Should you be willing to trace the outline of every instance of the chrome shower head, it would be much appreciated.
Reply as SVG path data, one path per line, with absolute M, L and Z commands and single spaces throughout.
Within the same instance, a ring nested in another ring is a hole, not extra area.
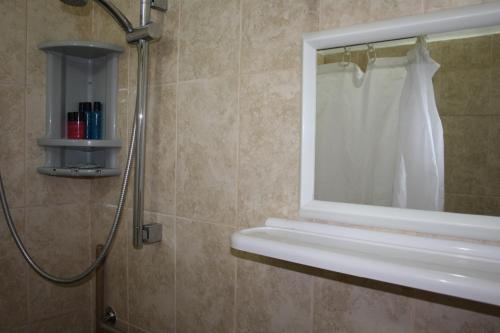
M 88 0 L 60 0 L 64 3 L 68 5 L 75 6 L 85 6 L 88 2 Z

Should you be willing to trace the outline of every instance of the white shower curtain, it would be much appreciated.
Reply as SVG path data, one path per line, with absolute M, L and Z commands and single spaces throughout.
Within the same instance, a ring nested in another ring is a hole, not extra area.
M 442 135 L 441 124 L 435 106 L 431 80 L 437 64 L 429 57 L 423 58 L 418 48 L 407 57 L 378 59 L 369 64 L 365 75 L 354 63 L 344 67 L 337 64 L 320 65 L 318 71 L 317 92 L 317 117 L 315 199 L 322 200 L 436 210 L 443 207 L 436 204 L 422 203 L 422 197 L 442 197 L 442 189 L 426 183 L 430 171 L 442 175 L 442 164 L 429 162 L 437 159 L 436 155 L 430 156 L 429 152 L 441 153 L 440 158 L 442 163 Z M 428 123 L 434 139 L 429 139 L 430 135 L 420 126 L 416 128 L 411 125 Z M 437 147 L 430 149 L 439 143 L 441 137 L 441 150 Z M 419 74 L 423 67 L 427 76 Z M 437 181 L 442 183 L 442 177 L 434 177 Z M 439 192 L 428 193 L 431 189 Z M 425 100 L 419 97 L 425 94 Z M 434 110 L 435 114 L 429 115 Z
M 436 106 L 432 78 L 440 66 L 430 56 L 428 50 L 420 42 L 416 48 L 408 53 L 407 79 L 403 88 L 400 105 L 399 133 L 397 158 L 396 175 L 394 184 L 393 205 L 397 207 L 431 210 L 443 210 L 444 206 L 444 144 L 442 124 Z

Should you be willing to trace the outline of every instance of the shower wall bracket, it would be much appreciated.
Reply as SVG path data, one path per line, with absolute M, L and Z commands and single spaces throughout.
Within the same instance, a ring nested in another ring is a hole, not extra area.
M 168 0 L 152 0 L 151 3 L 151 7 L 154 9 L 162 11 L 167 11 L 168 9 Z
M 122 143 L 117 137 L 117 124 L 116 115 L 118 84 L 118 57 L 123 52 L 123 48 L 117 45 L 90 41 L 57 41 L 43 43 L 38 47 L 47 54 L 46 87 L 46 133 L 44 138 L 38 139 L 38 145 L 45 147 L 45 164 L 37 169 L 39 173 L 54 176 L 77 177 L 92 177 L 115 176 L 121 174 L 118 165 L 118 153 Z M 78 103 L 85 101 L 99 101 L 103 104 L 102 128 L 103 140 L 76 140 L 67 138 L 67 113 L 78 111 Z
M 154 224 L 147 224 L 143 225 L 142 235 L 143 241 L 144 243 L 148 244 L 152 243 L 161 242 L 162 238 L 162 234 L 163 228 L 162 224 L 156 223 L 152 223 Z

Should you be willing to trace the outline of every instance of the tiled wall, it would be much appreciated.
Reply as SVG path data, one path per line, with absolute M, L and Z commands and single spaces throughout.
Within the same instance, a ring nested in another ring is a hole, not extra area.
M 500 34 L 428 43 L 431 56 L 440 66 L 433 79 L 436 102 L 444 129 L 445 151 L 445 211 L 450 212 L 500 216 L 500 133 L 500 86 L 498 82 L 500 51 Z M 404 57 L 413 46 L 405 45 L 387 48 L 381 48 L 376 51 L 378 57 Z M 354 51 L 351 56 L 351 61 L 366 69 L 367 56 L 365 51 Z M 342 61 L 342 53 L 335 53 L 318 57 L 319 63 L 333 63 Z
M 133 332 L 411 332 L 499 331 L 500 327 L 499 309 L 375 282 L 314 270 L 230 251 L 229 235 L 239 228 L 261 225 L 266 217 L 298 217 L 298 206 L 301 33 L 472 3 L 454 0 L 354 1 L 322 0 L 170 0 L 170 12 L 165 16 L 155 14 L 155 18 L 164 20 L 164 38 L 151 47 L 151 90 L 148 129 L 146 220 L 164 224 L 164 241 L 137 251 L 131 246 L 131 194 L 124 219 L 106 266 L 106 303 L 115 307 L 126 331 Z M 16 8 L 24 19 L 23 52 L 13 60 L 10 51 L 0 51 L 1 72 L 19 67 L 24 79 L 19 82 L 8 81 L 0 86 L 16 90 L 23 102 L 16 104 L 15 92 L 0 95 L 9 99 L 8 105 L 23 110 L 22 129 L 24 143 L 20 152 L 0 146 L 2 168 L 8 156 L 17 156 L 27 171 L 19 177 L 25 182 L 16 212 L 24 223 L 26 236 L 45 264 L 51 266 L 76 257 L 79 268 L 91 255 L 95 244 L 103 240 L 111 222 L 118 196 L 119 178 L 109 178 L 85 182 L 39 176 L 33 171 L 42 155 L 34 140 L 43 130 L 43 56 L 33 46 L 44 39 L 89 38 L 123 44 L 123 33 L 97 5 L 78 10 L 60 5 L 58 0 L 16 0 Z M 30 272 L 15 250 L 2 225 L 0 264 L 13 266 L 13 270 L 0 274 L 0 316 L 16 320 L 2 320 L 0 325 L 19 327 L 33 322 L 33 331 L 67 332 L 68 327 L 87 332 L 90 303 L 88 283 L 76 289 L 49 286 Z M 129 47 L 120 60 L 119 122 L 122 139 L 130 132 L 135 94 L 136 58 L 134 49 Z M 137 16 L 137 0 L 117 0 L 117 5 L 132 16 Z M 6 1 L 1 6 L 3 32 L 14 22 Z M 83 243 L 91 245 L 80 253 L 62 252 L 59 248 L 78 248 Z M 0 108 L 2 120 L 15 115 Z M 0 132 L 2 141 L 10 137 L 3 128 Z M 63 241 L 56 237 L 61 234 L 69 237 Z M 20 187 L 10 184 L 10 193 Z M 12 272 L 20 272 L 22 278 L 16 278 Z M 72 265 L 65 273 L 77 271 Z M 20 304 L 15 313 L 12 304 Z
M 500 47 L 500 35 L 494 35 L 439 43 L 432 46 L 431 52 L 438 63 L 442 64 L 443 71 L 438 71 L 435 78 L 435 85 L 438 107 L 443 123 L 445 139 L 445 207 L 447 211 L 481 214 L 500 216 L 500 152 L 498 148 L 500 144 L 500 86 L 498 82 Z
M 230 251 L 228 235 L 240 228 L 261 225 L 267 216 L 298 217 L 299 140 L 300 132 L 301 34 L 365 21 L 411 14 L 459 5 L 450 1 L 422 1 L 230 0 L 178 0 L 170 2 L 171 8 L 166 17 L 166 34 L 160 43 L 152 46 L 152 82 L 148 128 L 146 220 L 163 223 L 165 240 L 160 244 L 148 245 L 141 252 L 131 248 L 130 210 L 108 264 L 106 284 L 115 286 L 107 292 L 106 301 L 117 308 L 132 332 L 282 332 L 434 332 L 479 331 L 492 332 L 500 330 L 500 317 L 491 315 L 499 309 L 384 284 L 314 270 Z M 106 196 L 106 204 L 95 209 L 94 225 L 109 226 L 116 199 L 117 187 L 108 188 L 110 180 L 95 180 L 92 186 L 94 193 Z M 127 132 L 131 129 L 135 83 L 135 53 L 132 49 L 130 58 L 128 118 Z
M 0 167 L 15 221 L 24 242 L 33 255 L 34 259 L 51 273 L 65 275 L 77 273 L 90 262 L 90 216 L 89 207 L 91 180 L 77 180 L 43 176 L 36 173 L 36 167 L 43 164 L 43 149 L 37 146 L 36 139 L 45 133 L 45 56 L 37 47 L 39 43 L 49 40 L 76 39 L 91 39 L 92 7 L 80 8 L 69 7 L 55 0 L 11 0 L 0 2 L 0 124 Z M 72 332 L 88 332 L 90 328 L 90 304 L 91 288 L 88 282 L 73 288 L 55 286 L 42 279 L 27 266 L 13 242 L 4 222 L 2 213 L 0 220 L 0 332 L 67 332 L 67 327 L 73 327 Z

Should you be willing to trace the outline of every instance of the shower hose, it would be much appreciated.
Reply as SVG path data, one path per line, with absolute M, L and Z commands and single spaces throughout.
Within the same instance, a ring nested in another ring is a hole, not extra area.
M 24 245 L 17 231 L 11 215 L 5 192 L 5 190 L 0 170 L 0 198 L 6 223 L 15 242 L 28 264 L 40 275 L 44 278 L 52 282 L 62 284 L 74 284 L 84 279 L 92 273 L 102 262 L 106 257 L 109 251 L 120 222 L 122 211 L 125 201 L 131 167 L 134 156 L 136 131 L 136 124 L 134 120 L 133 130 L 132 130 L 125 171 L 123 177 L 119 199 L 112 226 L 109 232 L 103 249 L 94 262 L 78 275 L 67 277 L 61 277 L 52 275 L 42 268 L 31 256 Z M 138 108 L 136 102 L 136 113 Z

